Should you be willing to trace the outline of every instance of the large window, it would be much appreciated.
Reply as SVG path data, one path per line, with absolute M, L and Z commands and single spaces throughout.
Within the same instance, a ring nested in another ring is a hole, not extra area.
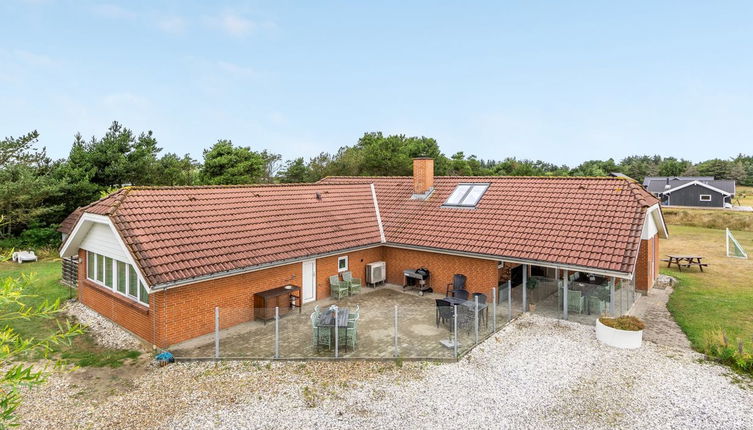
M 125 294 L 126 290 L 127 272 L 127 264 L 117 260 L 117 289 L 119 293 Z
M 137 287 L 138 279 L 135 271 L 133 267 L 129 265 L 129 270 L 128 291 L 128 295 L 129 295 L 133 297 L 137 297 Z
M 113 288 L 114 284 L 113 283 L 113 259 L 109 257 L 105 257 L 104 259 L 105 263 L 105 285 L 111 288 Z
M 452 207 L 465 207 L 472 208 L 476 206 L 490 185 L 486 183 L 469 183 L 467 184 L 459 184 L 445 202 L 443 206 Z
M 95 260 L 96 258 L 96 254 L 87 252 L 87 277 L 92 280 L 95 279 L 95 274 L 96 264 Z
M 87 252 L 87 278 L 92 281 L 102 286 L 110 289 L 122 295 L 138 301 L 145 305 L 149 306 L 149 295 L 144 285 L 138 278 L 137 272 L 132 265 L 115 259 L 91 252 Z

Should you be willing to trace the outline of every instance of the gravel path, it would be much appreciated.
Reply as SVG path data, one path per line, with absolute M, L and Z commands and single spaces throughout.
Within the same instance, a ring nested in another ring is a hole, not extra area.
M 142 342 L 130 333 L 108 319 L 79 302 L 75 300 L 69 300 L 65 306 L 65 311 L 70 315 L 74 317 L 82 324 L 86 326 L 96 342 L 102 346 L 115 349 L 143 349 Z
M 735 376 L 724 367 L 701 361 L 699 354 L 647 343 L 640 350 L 626 351 L 609 348 L 595 341 L 592 327 L 526 314 L 481 345 L 457 364 L 406 363 L 401 369 L 390 363 L 359 362 L 257 363 L 182 363 L 156 369 L 137 379 L 131 390 L 105 398 L 87 399 L 79 387 L 72 387 L 73 373 L 55 376 L 49 385 L 32 391 L 22 411 L 26 428 L 292 428 L 461 428 L 561 428 L 566 429 L 637 428 L 702 428 L 753 429 L 753 381 Z

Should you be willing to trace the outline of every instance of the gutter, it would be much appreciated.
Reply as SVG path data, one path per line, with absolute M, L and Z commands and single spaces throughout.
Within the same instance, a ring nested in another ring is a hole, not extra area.
M 437 253 L 441 254 L 461 256 L 495 261 L 500 262 L 506 262 L 520 264 L 526 264 L 571 271 L 585 271 L 596 274 L 606 276 L 630 280 L 634 277 L 632 273 L 605 270 L 584 266 L 548 262 L 539 260 L 515 258 L 485 254 L 460 251 L 451 251 L 438 248 L 417 246 L 388 242 L 383 245 L 394 248 L 405 249 Z
M 350 252 L 378 247 L 384 245 L 381 243 L 376 243 L 362 246 L 348 248 L 330 252 L 310 255 L 283 260 L 276 261 L 222 272 L 218 272 L 187 279 L 167 282 L 155 285 L 151 287 L 151 291 L 167 290 L 173 288 L 205 281 L 223 278 L 257 271 L 301 262 L 308 260 L 344 254 Z

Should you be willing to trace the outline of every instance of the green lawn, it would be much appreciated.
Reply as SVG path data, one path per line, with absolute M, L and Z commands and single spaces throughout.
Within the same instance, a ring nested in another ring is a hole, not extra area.
M 733 204 L 744 206 L 753 206 L 753 187 L 747 186 L 737 186 L 736 189 L 737 194 L 736 195 L 737 198 L 733 200 Z
M 35 296 L 24 301 L 29 305 L 35 305 L 47 300 L 51 302 L 58 299 L 62 302 L 69 298 L 69 294 L 75 296 L 76 292 L 60 284 L 61 266 L 59 261 L 43 261 L 35 263 L 26 263 L 21 265 L 8 262 L 0 262 L 0 278 L 18 277 L 22 274 L 35 274 L 35 279 L 25 293 Z M 126 360 L 136 358 L 141 354 L 137 351 L 108 349 L 97 345 L 89 334 L 87 333 L 75 338 L 71 346 L 60 346 L 54 351 L 55 355 L 79 366 L 93 366 L 100 367 L 104 366 L 117 367 L 122 366 Z M 28 337 L 42 338 L 53 333 L 57 326 L 56 320 L 33 318 L 29 320 L 13 320 L 8 324 L 23 336 Z
M 679 284 L 670 298 L 668 308 L 695 348 L 704 352 L 706 337 L 721 330 L 733 342 L 739 339 L 744 341 L 746 346 L 753 351 L 753 260 L 726 257 L 724 230 L 685 226 L 669 225 L 670 239 L 660 241 L 660 251 L 663 257 L 668 254 L 701 255 L 709 265 L 702 274 L 697 268 L 685 269 L 681 273 L 675 268 L 669 269 L 663 266 L 661 272 L 679 278 Z M 749 254 L 753 251 L 753 232 L 732 232 Z

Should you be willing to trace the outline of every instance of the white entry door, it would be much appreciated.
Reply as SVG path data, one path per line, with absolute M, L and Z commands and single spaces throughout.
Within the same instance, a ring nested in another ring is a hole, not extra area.
M 302 275 L 303 279 L 302 284 L 302 299 L 303 303 L 307 303 L 316 299 L 316 260 L 309 260 L 302 263 Z

